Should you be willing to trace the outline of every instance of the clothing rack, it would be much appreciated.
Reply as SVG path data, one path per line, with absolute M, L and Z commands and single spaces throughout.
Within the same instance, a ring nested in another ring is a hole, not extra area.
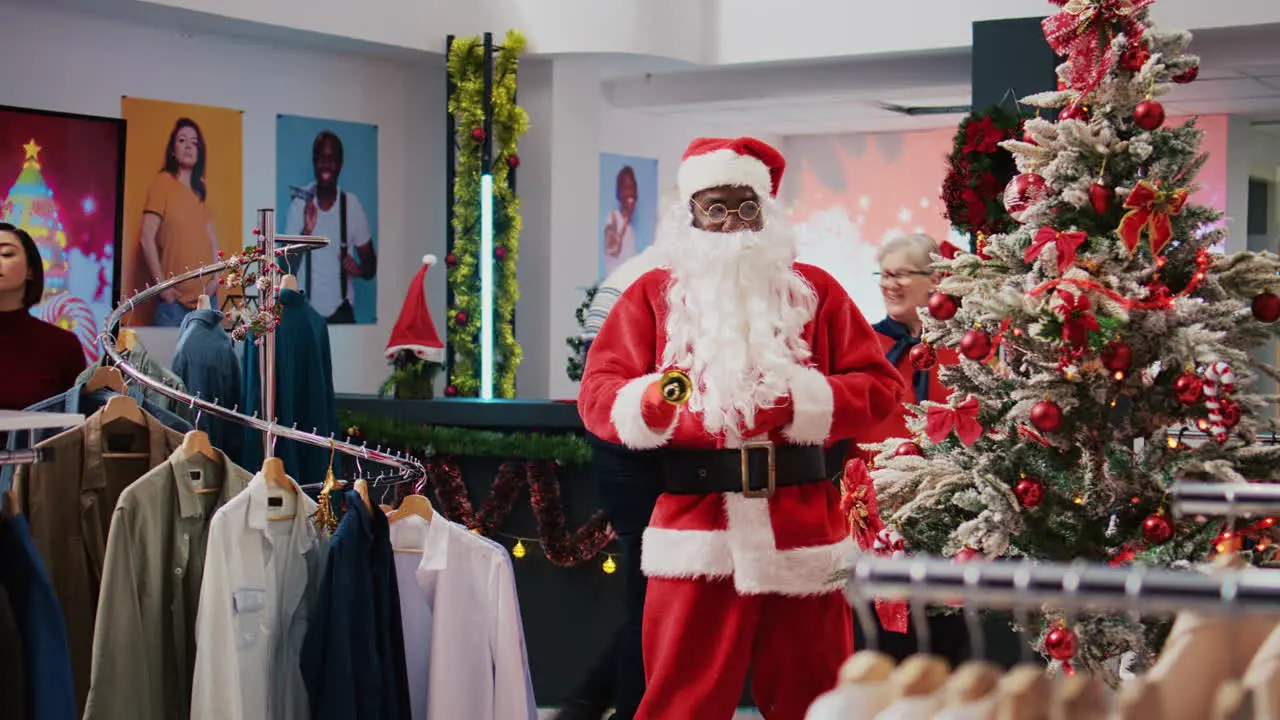
M 950 560 L 918 558 L 893 559 L 867 555 L 856 558 L 846 589 L 857 605 L 872 597 L 933 602 L 970 602 L 986 608 L 1023 609 L 1051 606 L 1070 611 L 1100 609 L 1138 613 L 1175 613 L 1194 608 L 1209 613 L 1280 612 L 1280 573 L 1258 569 L 1225 570 L 1212 574 L 1140 566 L 1126 569 L 1087 563 L 1064 564 L 1006 560 L 954 562 Z
M 266 334 L 261 355 L 263 411 L 260 418 L 256 412 L 251 416 L 240 412 L 237 404 L 227 409 L 218 398 L 204 399 L 176 389 L 146 375 L 128 361 L 117 348 L 114 333 L 125 314 L 133 310 L 135 305 L 157 296 L 162 292 L 183 282 L 221 272 L 228 267 L 229 261 L 220 261 L 188 271 L 146 288 L 121 302 L 109 316 L 98 339 L 104 353 L 122 372 L 147 388 L 196 410 L 262 431 L 265 439 L 264 450 L 271 455 L 276 437 L 331 449 L 338 453 L 395 468 L 405 477 L 420 478 L 426 474 L 420 461 L 410 456 L 379 447 L 371 449 L 365 444 L 357 445 L 352 442 L 319 435 L 313 427 L 312 433 L 275 422 L 274 362 L 275 332 Z M 279 266 L 274 260 L 285 253 L 307 251 L 329 245 L 329 239 L 316 236 L 279 235 L 275 234 L 274 209 L 259 209 L 258 225 L 254 233 L 263 252 L 261 271 L 271 279 L 271 287 L 262 299 L 266 307 L 274 307 L 280 277 Z M 278 248 L 281 241 L 289 244 Z
M 0 466 L 32 464 L 38 462 L 42 462 L 50 459 L 52 454 L 48 449 L 28 449 L 9 451 L 0 450 Z
M 1198 515 L 1231 517 L 1280 514 L 1280 484 L 1266 483 L 1204 483 L 1183 481 L 1174 485 L 1171 491 L 1171 503 L 1173 511 L 1180 515 Z
M 1190 441 L 1203 442 L 1210 440 L 1211 436 L 1207 432 L 1191 427 L 1183 427 L 1181 428 L 1169 428 L 1166 432 L 1166 436 L 1181 443 Z M 1261 445 L 1275 445 L 1280 444 L 1280 434 L 1273 431 L 1256 433 L 1255 443 Z

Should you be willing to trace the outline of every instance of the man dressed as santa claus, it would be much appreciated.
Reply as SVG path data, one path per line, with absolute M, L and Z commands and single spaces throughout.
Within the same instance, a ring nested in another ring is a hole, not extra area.
M 732 718 L 749 668 L 756 705 L 769 720 L 801 720 L 812 699 L 834 685 L 839 666 L 853 650 L 850 610 L 834 578 L 854 549 L 834 479 L 841 472 L 835 442 L 851 439 L 896 410 L 903 387 L 899 372 L 884 359 L 876 335 L 840 285 L 822 269 L 795 262 L 796 244 L 775 201 L 785 164 L 777 150 L 754 138 L 701 139 L 690 144 L 678 172 L 680 200 L 662 224 L 662 266 L 643 275 L 622 294 L 604 323 L 589 354 L 578 402 L 587 429 L 601 438 L 637 449 L 663 448 L 661 496 L 643 538 L 642 565 L 649 582 L 642 630 L 647 689 L 636 717 L 643 720 L 717 720 Z

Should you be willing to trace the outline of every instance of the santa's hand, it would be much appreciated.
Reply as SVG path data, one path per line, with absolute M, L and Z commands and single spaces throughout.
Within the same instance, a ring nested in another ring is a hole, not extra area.
M 776 429 L 782 428 L 792 423 L 794 419 L 794 407 L 790 394 L 776 400 L 773 406 L 756 410 L 754 426 L 744 436 L 751 437 L 771 432 Z
M 660 380 L 652 383 L 646 388 L 641 399 L 641 416 L 648 428 L 659 433 L 666 431 L 671 425 L 679 409 L 678 405 L 673 404 L 666 399 L 663 393 L 662 383 Z

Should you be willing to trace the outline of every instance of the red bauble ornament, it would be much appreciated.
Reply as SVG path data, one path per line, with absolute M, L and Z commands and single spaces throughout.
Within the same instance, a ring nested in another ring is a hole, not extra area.
M 1046 399 L 1038 402 L 1033 406 L 1030 412 L 1030 420 L 1037 429 L 1043 432 L 1054 432 L 1061 428 L 1063 417 L 1061 408 L 1054 401 Z
M 1225 428 L 1230 429 L 1235 428 L 1241 420 L 1241 411 L 1239 405 L 1235 401 L 1228 399 L 1223 399 L 1220 404 L 1219 412 L 1222 419 L 1222 424 Z
M 1134 123 L 1143 130 L 1152 131 L 1160 127 L 1165 122 L 1165 112 L 1162 104 L 1155 100 L 1145 100 L 1137 105 L 1134 112 Z
M 1172 79 L 1175 83 L 1184 84 L 1190 83 L 1194 81 L 1198 78 L 1199 70 L 1199 65 L 1193 66 L 1182 72 L 1172 77 Z
M 1033 509 L 1041 505 L 1044 499 L 1045 489 L 1043 482 L 1036 478 L 1024 477 L 1018 481 L 1014 488 L 1014 493 L 1022 506 L 1027 509 Z
M 507 257 L 507 251 L 505 247 L 498 246 L 494 250 L 494 258 L 500 261 L 503 260 Z
M 1090 187 L 1089 192 L 1089 196 L 1091 204 L 1096 214 L 1101 215 L 1107 214 L 1111 208 L 1115 197 L 1115 191 L 1112 187 L 1107 186 L 1100 182 L 1094 182 Z
M 1201 378 L 1191 373 L 1187 373 L 1177 378 L 1174 382 L 1173 387 L 1174 393 L 1179 402 L 1188 406 L 1196 404 L 1202 399 L 1203 387 L 1203 382 Z
M 1174 526 L 1171 520 L 1162 513 L 1157 513 L 1148 516 L 1142 523 L 1142 535 L 1147 542 L 1153 545 L 1163 544 L 1171 539 L 1174 533 Z
M 1133 358 L 1132 350 L 1128 344 L 1119 339 L 1108 344 L 1101 353 L 1101 362 L 1106 369 L 1113 372 L 1127 372 L 1131 366 Z
M 898 457 L 911 456 L 923 456 L 923 450 L 915 441 L 905 441 L 898 445 L 893 454 Z
M 908 358 L 914 370 L 925 371 L 932 369 L 937 363 L 937 357 L 936 352 L 932 346 L 922 342 L 914 345 L 908 353 Z
M 460 325 L 464 325 L 468 323 L 469 319 L 469 314 L 464 311 L 460 311 L 455 314 L 455 321 Z
M 981 554 L 979 551 L 971 547 L 966 546 L 957 551 L 953 556 L 953 560 L 958 563 L 967 562 L 976 558 L 980 558 Z
M 1123 68 L 1132 72 L 1136 72 L 1140 71 L 1150 57 L 1150 53 L 1146 48 L 1139 45 L 1131 47 L 1124 52 L 1121 57 L 1120 63 Z
M 935 292 L 928 299 L 927 306 L 931 316 L 936 319 L 943 321 L 949 320 L 955 316 L 960 306 L 960 300 L 953 296 L 942 293 Z
M 1070 105 L 1059 112 L 1059 120 L 1089 120 L 1089 112 L 1087 108 L 1082 105 Z
M 485 130 L 481 127 L 474 127 L 471 131 L 471 137 L 474 142 L 479 143 L 484 142 L 487 136 Z
M 447 254 L 445 260 L 446 264 L 450 267 L 456 266 L 458 259 L 456 253 L 451 252 Z
M 1033 145 L 1038 145 L 1038 144 L 1027 130 L 1024 129 L 1022 133 L 1021 138 L 1022 142 Z
M 1265 323 L 1271 323 L 1280 318 L 1280 297 L 1270 291 L 1265 291 L 1254 298 L 1251 305 L 1251 309 L 1255 319 Z
M 453 385 L 449 385 L 445 388 L 444 392 L 447 397 L 456 397 L 458 393 L 457 387 Z
M 979 361 L 986 359 L 992 348 L 991 338 L 984 330 L 975 327 L 969 330 L 962 338 L 959 345 L 961 354 L 970 360 Z
M 520 165 L 520 159 L 518 155 L 514 154 L 507 156 L 506 163 L 510 169 L 517 169 Z
M 1048 191 L 1046 181 L 1040 175 L 1033 173 L 1023 173 L 1014 177 L 1005 188 L 1003 199 L 1004 206 L 1014 220 L 1021 223 L 1028 209 L 1043 199 Z
M 1064 626 L 1059 626 L 1050 631 L 1045 637 L 1045 648 L 1047 653 L 1051 658 L 1065 663 L 1074 658 L 1078 648 L 1078 639 L 1074 631 Z

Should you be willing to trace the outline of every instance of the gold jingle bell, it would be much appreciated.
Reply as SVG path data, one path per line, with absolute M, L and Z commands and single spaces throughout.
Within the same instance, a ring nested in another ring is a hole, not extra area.
M 675 405 L 682 405 L 688 402 L 692 392 L 691 378 L 683 371 L 678 369 L 672 369 L 665 372 L 660 380 L 660 388 L 664 399 L 669 403 Z

